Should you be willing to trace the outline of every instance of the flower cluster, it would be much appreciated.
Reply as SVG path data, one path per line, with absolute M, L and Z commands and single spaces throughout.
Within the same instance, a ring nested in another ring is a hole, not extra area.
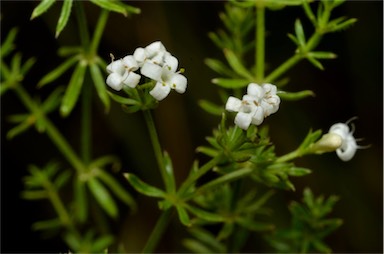
M 106 82 L 112 89 L 119 91 L 125 86 L 134 88 L 138 85 L 141 78 L 141 75 L 135 72 L 139 70 L 142 75 L 156 81 L 154 88 L 149 93 L 158 101 L 162 100 L 169 94 L 171 89 L 175 89 L 179 93 L 184 93 L 187 86 L 187 78 L 178 72 L 177 73 L 178 63 L 178 59 L 169 53 L 160 41 L 156 41 L 144 48 L 140 47 L 135 50 L 133 54 L 117 60 L 112 59 L 112 62 L 107 67 L 108 76 Z
M 254 83 L 250 83 L 247 88 L 247 93 L 243 96 L 242 100 L 231 96 L 228 99 L 225 107 L 227 111 L 234 112 L 238 112 L 235 118 L 235 124 L 241 128 L 247 130 L 251 123 L 256 125 L 260 125 L 266 117 L 274 113 L 279 109 L 280 99 L 277 94 L 277 89 L 275 85 L 269 84 L 265 84 L 259 85 Z

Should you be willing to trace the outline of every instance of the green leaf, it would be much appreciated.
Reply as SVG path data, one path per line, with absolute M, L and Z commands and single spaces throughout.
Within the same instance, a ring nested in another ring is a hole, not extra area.
M 312 23 L 316 28 L 317 22 L 316 17 L 313 12 L 309 4 L 309 1 L 303 1 L 303 7 L 306 14 L 308 18 Z
M 333 59 L 337 58 L 337 55 L 331 52 L 327 52 L 317 51 L 318 52 L 314 51 L 316 52 L 309 52 L 308 55 L 310 57 L 318 59 Z
M 224 49 L 224 54 L 228 62 L 231 67 L 236 73 L 249 81 L 251 81 L 253 80 L 253 76 L 251 74 L 242 63 L 241 61 L 232 50 L 228 49 Z
M 91 66 L 90 64 L 90 70 L 91 76 L 93 81 L 98 95 L 105 107 L 105 111 L 108 112 L 110 107 L 110 101 L 107 92 L 106 84 L 99 68 L 96 64 L 92 64 Z
M 14 138 L 16 136 L 24 132 L 30 128 L 35 122 L 34 121 L 30 121 L 31 118 L 29 118 L 25 120 L 25 121 L 14 127 L 8 131 L 6 136 L 9 140 Z
M 42 106 L 42 108 L 45 113 L 49 113 L 53 111 L 60 103 L 60 98 L 63 91 L 64 91 L 63 87 L 58 87 L 53 91 L 43 103 Z
M 118 215 L 118 210 L 116 205 L 112 197 L 104 186 L 95 178 L 92 178 L 87 181 L 88 186 L 94 197 L 102 208 L 104 209 L 107 214 L 113 218 L 116 218 Z
M 8 55 L 14 48 L 14 41 L 18 32 L 18 28 L 12 28 L 8 33 L 6 38 L 5 40 L 1 45 L 0 55 L 0 59 L 1 59 Z
M 76 67 L 73 73 L 70 81 L 66 91 L 64 95 L 60 109 L 60 113 L 64 116 L 68 116 L 73 109 L 78 99 L 82 87 L 86 69 L 86 65 L 80 62 Z
M 289 169 L 287 173 L 292 176 L 303 176 L 311 173 L 311 170 L 306 168 L 298 167 L 293 167 L 289 168 Z
M 122 104 L 127 105 L 135 105 L 139 106 L 141 103 L 138 101 L 134 99 L 128 98 L 123 97 L 116 94 L 112 93 L 109 91 L 107 91 L 107 94 L 115 101 Z
M 125 172 L 124 176 L 132 186 L 137 191 L 147 196 L 162 198 L 166 197 L 165 196 L 165 193 L 161 190 L 157 188 L 147 184 L 140 180 L 139 178 L 132 174 L 126 173 Z
M 245 79 L 232 79 L 220 78 L 216 78 L 212 80 L 212 84 L 213 83 L 224 88 L 230 89 L 234 89 L 246 87 L 249 83 L 249 81 Z
M 206 65 L 216 72 L 224 76 L 236 76 L 236 74 L 223 63 L 221 61 L 214 59 L 207 58 L 209 59 L 205 59 L 205 61 L 204 61 Z
M 191 224 L 189 216 L 187 212 L 184 208 L 180 206 L 176 206 L 177 211 L 180 221 L 183 225 L 188 226 L 188 227 L 192 225 Z
M 114 242 L 114 237 L 110 235 L 104 235 L 99 238 L 96 238 L 98 239 L 92 241 L 92 252 L 95 253 L 102 253 L 102 251 L 103 251 Z
M 280 91 L 278 94 L 279 97 L 283 100 L 291 101 L 295 101 L 303 99 L 307 97 L 314 97 L 315 95 L 313 91 L 309 90 L 303 90 L 305 91 L 295 92 L 286 92 Z
M 308 56 L 306 59 L 311 63 L 317 68 L 321 70 L 324 70 L 324 67 L 323 66 L 319 61 L 312 57 Z
M 342 23 L 332 26 L 329 27 L 329 30 L 332 32 L 336 32 L 348 29 L 350 27 L 358 21 L 356 18 L 352 18 L 352 19 L 347 20 Z
M 108 186 L 113 193 L 121 200 L 126 204 L 134 211 L 136 211 L 137 207 L 136 203 L 132 196 L 122 187 L 118 181 L 107 173 L 102 170 L 98 170 L 98 176 L 100 180 L 104 182 L 106 186 Z
M 66 182 L 68 182 L 69 179 L 71 175 L 71 171 L 67 170 L 66 170 L 62 172 L 56 177 L 56 178 L 54 182 L 54 185 L 58 191 L 61 187 L 63 187 Z
M 221 215 L 205 211 L 195 207 L 188 205 L 186 206 L 187 210 L 188 210 L 199 218 L 210 222 L 224 222 L 226 218 Z
M 42 0 L 39 4 L 39 5 L 35 7 L 30 18 L 31 20 L 41 15 L 49 9 L 55 1 L 56 0 Z
M 168 193 L 176 193 L 176 189 L 175 180 L 173 169 L 172 161 L 168 153 L 166 152 L 164 152 L 164 158 L 163 156 L 164 161 L 164 165 L 166 174 L 166 188 Z
M 62 31 L 65 27 L 69 19 L 71 12 L 73 0 L 64 0 L 60 15 L 56 28 L 56 32 L 55 37 L 57 38 Z
M 304 48 L 305 47 L 306 41 L 303 28 L 300 20 L 298 19 L 296 19 L 295 24 L 295 32 L 297 40 L 298 43 L 300 47 Z
M 78 56 L 73 56 L 65 61 L 53 70 L 45 75 L 40 81 L 39 81 L 37 86 L 40 88 L 49 83 L 50 83 L 58 78 L 67 70 L 77 62 L 78 62 Z
M 60 220 L 61 219 L 56 218 L 56 219 L 47 220 L 43 221 L 39 221 L 32 224 L 32 229 L 35 230 L 46 230 L 55 228 L 59 228 L 62 224 Z
M 224 110 L 223 106 L 220 106 L 213 103 L 209 101 L 205 100 L 200 100 L 198 103 L 200 107 L 204 109 L 207 112 L 220 117 Z
M 142 11 L 138 8 L 123 4 L 113 0 L 89 0 L 93 3 L 104 9 L 115 12 L 123 14 L 125 16 L 127 16 L 129 13 L 138 14 Z
M 218 241 L 219 240 L 208 231 L 204 230 L 200 228 L 192 227 L 189 231 L 191 234 L 201 242 L 205 244 L 210 247 L 210 249 L 216 253 L 222 253 L 226 252 L 225 250 L 225 246 Z
M 33 191 L 25 191 L 21 193 L 21 197 L 25 199 L 31 200 L 44 199 L 49 197 L 48 193 L 44 190 L 37 190 Z

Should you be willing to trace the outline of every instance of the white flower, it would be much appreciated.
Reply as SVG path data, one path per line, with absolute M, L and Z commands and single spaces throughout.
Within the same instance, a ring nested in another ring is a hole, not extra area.
M 124 85 L 134 88 L 139 83 L 141 76 L 134 72 L 139 68 L 137 63 L 133 56 L 127 56 L 121 59 L 114 61 L 108 65 L 106 69 L 110 73 L 106 81 L 107 85 L 108 85 L 115 90 L 120 91 Z
M 249 128 L 250 124 L 259 125 L 263 122 L 264 118 L 277 111 L 279 107 L 280 99 L 276 94 L 276 86 L 269 84 L 264 84 L 261 86 L 254 83 L 250 83 L 247 88 L 247 94 L 243 96 L 242 100 L 236 98 L 231 96 L 229 97 L 225 107 L 227 111 L 234 112 L 238 112 L 235 118 L 235 124 L 246 131 Z
M 141 69 L 141 73 L 145 76 L 157 81 L 155 87 L 149 92 L 156 100 L 161 101 L 169 94 L 171 89 L 175 89 L 179 93 L 184 93 L 186 89 L 187 85 L 187 81 L 186 77 L 177 72 L 173 71 L 172 68 L 167 65 L 165 65 L 162 67 L 156 64 L 150 62 L 146 62 Z
M 330 134 L 334 134 L 340 136 L 342 140 L 341 144 L 336 150 L 336 152 L 339 158 L 344 161 L 348 161 L 353 158 L 355 154 L 357 149 L 361 147 L 357 146 L 356 140 L 353 136 L 354 129 L 350 130 L 349 126 L 348 125 L 349 121 L 346 123 L 337 123 L 331 126 L 330 130 L 329 131 Z

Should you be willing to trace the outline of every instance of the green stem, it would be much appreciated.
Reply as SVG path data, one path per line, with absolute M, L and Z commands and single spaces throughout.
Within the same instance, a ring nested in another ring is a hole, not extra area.
M 90 52 L 92 55 L 96 55 L 99 44 L 107 22 L 109 14 L 109 11 L 103 9 L 99 17 L 98 22 L 95 29 L 91 44 L 90 48 Z
M 20 84 L 15 86 L 15 90 L 20 99 L 27 108 L 38 118 L 42 121 L 46 129 L 47 134 L 58 149 L 75 169 L 79 172 L 77 173 L 85 172 L 86 168 L 82 162 L 60 132 L 56 128 L 45 116 L 43 112 L 39 108 Z
M 181 186 L 178 192 L 179 196 L 184 195 L 187 190 L 201 177 L 205 174 L 215 166 L 217 165 L 217 164 L 221 159 L 221 155 L 219 155 L 215 157 L 202 166 L 198 171 L 191 174 Z
M 170 191 L 169 188 L 171 185 L 167 176 L 166 168 L 165 167 L 162 149 L 159 140 L 154 121 L 152 116 L 151 111 L 147 110 L 143 110 L 145 121 L 146 122 L 153 148 L 158 166 L 164 183 L 167 190 L 168 191 Z
M 265 52 L 265 10 L 264 6 L 257 6 L 256 9 L 256 48 L 255 52 L 256 54 L 255 58 L 256 62 L 256 79 L 261 82 L 263 80 L 264 76 L 264 72 Z
M 142 251 L 142 253 L 154 253 L 154 251 L 157 245 L 164 233 L 169 223 L 173 213 L 173 209 L 169 208 L 169 209 L 163 211 L 156 224 L 147 242 Z
M 306 45 L 305 49 L 303 49 L 303 52 L 299 52 L 294 55 L 291 57 L 278 67 L 271 73 L 265 78 L 265 82 L 272 82 L 274 81 L 294 66 L 303 59 L 306 58 L 306 53 L 310 52 L 315 48 L 316 48 L 322 38 L 323 34 L 318 28 L 308 41 Z
M 81 153 L 83 162 L 87 165 L 90 163 L 92 155 L 92 130 L 91 126 L 92 118 L 92 89 L 91 85 L 86 81 L 83 85 L 82 99 L 81 104 L 82 108 L 81 131 Z
M 296 150 L 295 150 L 276 159 L 276 163 L 280 163 L 290 161 L 294 159 L 302 156 L 303 154 L 301 153 L 299 149 L 298 149 Z

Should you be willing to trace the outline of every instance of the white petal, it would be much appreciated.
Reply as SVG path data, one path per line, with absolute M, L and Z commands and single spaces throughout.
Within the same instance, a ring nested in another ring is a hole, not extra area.
M 124 67 L 130 71 L 136 71 L 139 67 L 139 66 L 136 60 L 135 59 L 132 55 L 127 55 L 129 56 L 124 57 L 122 61 L 123 61 Z
M 236 116 L 234 121 L 237 126 L 244 130 L 247 130 L 251 123 L 252 119 L 252 115 L 247 113 L 239 112 Z
M 165 52 L 166 50 L 164 46 L 161 42 L 162 41 L 157 41 L 148 45 L 145 49 L 149 58 L 151 58 L 156 54 L 157 54 L 161 52 Z
M 163 69 L 161 66 L 148 62 L 145 62 L 143 66 L 141 68 L 141 74 L 147 77 L 157 81 L 161 81 L 161 80 Z
M 230 96 L 227 101 L 225 108 L 227 111 L 232 112 L 238 112 L 240 109 L 242 102 L 241 100 L 232 96 Z
M 268 93 L 272 95 L 275 95 L 277 91 L 277 87 L 276 86 L 272 84 L 266 83 L 267 84 L 263 84 L 262 87 L 264 89 L 265 93 Z
M 187 87 L 187 78 L 180 74 L 176 73 L 169 79 L 168 84 L 171 88 L 176 90 L 179 93 L 184 93 Z
M 138 48 L 134 51 L 133 56 L 137 62 L 140 67 L 143 64 L 147 57 L 145 49 L 140 47 L 141 48 Z
M 110 63 L 106 68 L 106 69 L 109 73 L 113 73 L 115 72 L 120 74 L 121 76 L 124 73 L 125 69 L 123 63 L 121 59 L 117 60 L 116 60 Z
M 141 77 L 139 74 L 133 72 L 129 72 L 128 76 L 127 76 L 123 82 L 126 85 L 132 88 L 135 88 L 139 82 Z
M 171 88 L 167 85 L 163 83 L 159 82 L 157 82 L 155 86 L 149 93 L 152 97 L 153 97 L 158 101 L 160 101 L 164 99 L 170 92 Z
M 177 58 L 171 55 L 170 53 L 166 52 L 165 56 L 164 57 L 164 65 L 168 66 L 170 71 L 176 72 L 178 67 L 178 62 Z
M 159 52 L 150 57 L 149 58 L 152 63 L 162 66 L 164 65 L 164 58 L 165 52 Z
M 253 83 L 250 83 L 247 88 L 247 94 L 257 98 L 259 99 L 263 98 L 263 97 L 265 93 L 262 87 L 257 84 Z
M 123 85 L 122 82 L 122 78 L 119 74 L 115 73 L 111 73 L 107 78 L 106 82 L 108 86 L 109 86 L 113 89 L 117 91 L 119 91 L 121 90 Z
M 260 125 L 263 121 L 265 117 L 264 116 L 264 111 L 262 107 L 257 107 L 256 110 L 253 115 L 252 120 L 252 124 L 256 125 Z
M 349 129 L 348 125 L 347 125 L 343 123 L 336 123 L 330 127 L 329 133 L 334 133 L 340 135 L 344 140 L 349 134 Z
M 336 152 L 339 158 L 344 161 L 348 161 L 353 158 L 353 157 L 355 154 L 358 147 L 354 138 L 351 134 L 348 138 L 343 140 L 343 142 L 342 147 L 336 150 Z

